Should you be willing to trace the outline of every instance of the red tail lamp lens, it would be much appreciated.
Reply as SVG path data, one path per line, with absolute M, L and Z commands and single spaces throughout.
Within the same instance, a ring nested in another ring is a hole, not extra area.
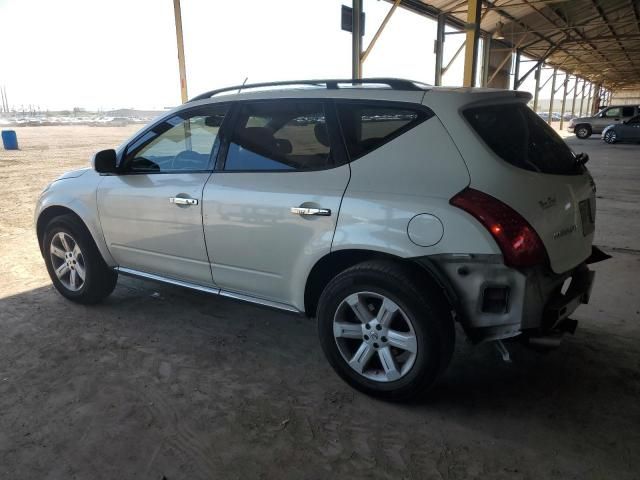
M 467 188 L 452 198 L 450 203 L 470 214 L 483 224 L 494 238 L 501 250 L 506 264 L 513 267 L 528 267 L 540 264 L 547 260 L 547 252 L 538 234 L 528 222 L 519 214 L 507 205 L 495 198 L 477 190 Z

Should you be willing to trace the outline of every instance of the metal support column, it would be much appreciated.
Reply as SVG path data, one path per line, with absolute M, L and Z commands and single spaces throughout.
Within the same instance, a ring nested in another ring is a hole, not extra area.
M 568 91 L 569 76 L 568 73 L 565 73 L 564 86 L 562 101 L 560 120 L 560 125 L 559 127 L 561 131 L 563 129 L 566 104 L 567 91 Z
M 177 43 L 178 55 L 179 71 L 181 95 L 182 103 L 186 103 L 188 99 L 187 88 L 186 71 L 184 50 L 182 26 L 181 11 L 180 0 L 173 0 Z
M 537 113 L 540 85 L 540 80 L 542 67 L 542 63 L 540 63 L 534 73 L 535 77 L 535 86 L 534 97 L 533 110 Z
M 576 76 L 573 91 L 573 95 L 571 112 L 571 116 L 575 118 L 575 106 L 579 80 Z
M 594 83 L 590 82 L 588 91 L 587 100 L 585 108 L 585 114 L 590 117 L 592 110 L 591 104 L 592 100 L 592 92 L 593 84 Z
M 491 42 L 491 36 L 485 36 L 483 44 L 483 59 L 482 66 L 481 87 L 488 87 L 489 72 L 490 64 Z
M 554 103 L 555 92 L 556 90 L 557 68 L 554 68 L 552 78 L 551 95 L 549 109 L 548 114 L 548 118 L 547 122 L 550 126 L 552 122 L 552 118 Z
M 439 15 L 437 18 L 437 22 L 436 39 L 434 44 L 435 62 L 435 79 L 434 84 L 438 86 L 442 85 L 442 75 L 444 47 L 445 35 L 445 28 L 446 24 L 444 15 Z
M 516 50 L 515 60 L 514 71 L 514 78 L 513 89 L 516 90 L 518 89 L 518 84 L 520 72 L 520 63 L 521 55 L 520 50 Z
M 594 102 L 592 109 L 592 115 L 596 113 L 600 110 L 600 106 L 603 102 L 603 95 L 604 91 L 603 88 L 602 83 L 601 83 L 597 85 L 597 97 L 595 97 Z
M 582 117 L 583 115 L 583 109 L 585 97 L 586 81 L 587 80 L 583 80 L 583 82 L 581 92 L 581 97 L 580 106 L 579 117 Z
M 361 61 L 362 53 L 361 19 L 362 7 L 362 0 L 352 0 L 352 79 L 362 79 L 362 65 Z
M 467 8 L 466 39 L 463 85 L 467 87 L 474 87 L 477 70 L 477 62 L 480 26 L 480 18 L 481 14 L 482 0 L 469 0 Z

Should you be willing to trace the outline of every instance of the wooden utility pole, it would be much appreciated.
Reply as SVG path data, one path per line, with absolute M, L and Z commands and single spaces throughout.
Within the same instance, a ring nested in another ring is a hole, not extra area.
M 173 0 L 174 6 L 175 23 L 177 40 L 178 57 L 180 81 L 181 97 L 182 103 L 186 103 L 188 99 L 185 61 L 183 37 L 181 11 L 180 0 Z

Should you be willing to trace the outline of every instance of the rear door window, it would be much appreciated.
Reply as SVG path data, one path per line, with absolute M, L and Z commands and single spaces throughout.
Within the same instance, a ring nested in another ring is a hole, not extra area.
M 574 154 L 566 144 L 549 125 L 527 106 L 523 104 L 504 104 L 469 108 L 463 112 L 464 116 L 473 128 L 492 151 L 505 161 L 517 167 L 532 171 L 551 174 L 580 174 L 581 170 L 577 165 Z
M 633 116 L 635 112 L 635 108 L 632 106 L 628 107 L 623 107 L 622 110 L 622 116 L 625 117 L 629 117 Z
M 225 163 L 224 170 L 231 171 L 293 171 L 326 169 L 333 166 L 333 156 L 324 105 L 322 102 L 312 102 L 279 100 L 248 103 L 239 107 L 239 111 L 232 134 Z
M 426 110 L 389 104 L 382 102 L 346 102 L 338 104 L 338 113 L 348 152 L 352 161 L 376 149 L 416 126 L 433 115 Z

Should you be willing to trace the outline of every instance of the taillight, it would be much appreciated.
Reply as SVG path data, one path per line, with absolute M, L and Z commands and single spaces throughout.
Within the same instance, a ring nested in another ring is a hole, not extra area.
M 513 267 L 528 267 L 540 264 L 547 260 L 547 252 L 539 236 L 532 226 L 519 214 L 511 208 L 497 199 L 487 194 L 473 189 L 467 188 L 452 198 L 450 203 L 472 215 L 484 225 L 496 241 L 502 252 L 506 264 Z

